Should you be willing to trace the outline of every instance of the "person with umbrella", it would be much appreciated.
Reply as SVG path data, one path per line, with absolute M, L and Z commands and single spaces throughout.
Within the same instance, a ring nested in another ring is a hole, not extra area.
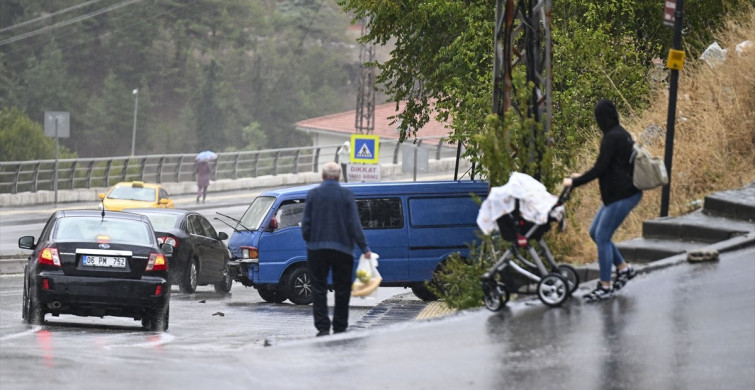
M 217 155 L 210 151 L 203 151 L 196 156 L 196 177 L 198 189 L 197 194 L 197 204 L 201 199 L 204 204 L 205 201 L 210 180 L 212 170 L 210 166 L 210 161 L 217 159 Z

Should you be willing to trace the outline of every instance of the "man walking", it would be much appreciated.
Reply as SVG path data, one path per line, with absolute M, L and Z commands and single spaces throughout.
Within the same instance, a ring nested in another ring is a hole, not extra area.
M 328 313 L 326 289 L 328 273 L 332 270 L 333 288 L 335 292 L 335 301 L 332 324 L 333 333 L 340 333 L 346 331 L 348 324 L 348 315 L 354 260 L 354 244 L 358 245 L 365 257 L 370 258 L 371 252 L 362 230 L 353 193 L 339 184 L 341 169 L 336 162 L 327 162 L 322 169 L 323 183 L 307 193 L 301 232 L 307 245 L 308 266 L 312 281 L 313 306 L 314 324 L 318 332 L 317 336 L 330 335 L 331 323 Z

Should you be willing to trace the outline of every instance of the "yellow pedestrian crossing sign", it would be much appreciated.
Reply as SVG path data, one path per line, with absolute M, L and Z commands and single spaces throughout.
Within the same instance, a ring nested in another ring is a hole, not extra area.
M 375 135 L 369 135 L 353 134 L 351 137 L 351 161 L 355 163 L 370 164 L 378 164 L 379 142 L 379 136 Z

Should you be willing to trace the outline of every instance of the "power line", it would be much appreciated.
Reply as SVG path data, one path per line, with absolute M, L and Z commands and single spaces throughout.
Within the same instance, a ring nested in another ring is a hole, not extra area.
M 120 29 L 113 29 L 113 31 L 119 31 L 126 28 L 148 23 L 164 15 L 166 15 L 181 9 L 189 4 L 184 4 L 182 5 L 174 5 L 172 8 L 160 13 L 150 15 L 135 23 L 125 26 Z M 92 36 L 88 38 L 69 45 L 61 45 L 59 48 L 63 51 L 85 44 L 94 40 L 98 39 L 98 36 Z M 10 67 L 14 67 L 26 61 L 23 57 L 16 61 L 7 61 L 6 64 Z M 61 38 L 71 34 L 75 34 L 75 32 L 69 31 L 70 32 L 60 33 L 55 36 L 59 43 L 63 41 L 58 38 Z M 28 46 L 31 47 L 35 47 L 46 44 L 48 42 L 36 42 Z M 16 49 L 10 49 L 9 53 L 13 53 Z M 114 18 L 119 18 L 119 15 Z
M 8 27 L 0 28 L 0 33 L 20 27 L 30 24 L 62 14 L 70 11 L 76 9 L 84 7 L 100 1 L 102 0 L 91 0 L 87 2 L 77 5 L 58 11 L 36 18 L 19 23 Z
M 23 39 L 49 31 L 56 28 L 65 26 L 108 12 L 140 1 L 142 0 L 127 0 L 122 2 L 96 11 L 73 18 L 26 33 L 22 34 L 0 41 L 0 47 Z

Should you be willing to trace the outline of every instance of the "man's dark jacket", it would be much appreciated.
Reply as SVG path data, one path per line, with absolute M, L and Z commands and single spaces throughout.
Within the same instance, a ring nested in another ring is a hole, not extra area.
M 361 226 L 353 192 L 346 188 L 341 187 L 336 180 L 324 180 L 319 186 L 310 190 L 307 195 L 302 223 L 302 235 L 307 244 L 307 250 L 315 250 L 330 249 L 353 255 L 354 245 L 358 245 L 363 254 L 370 251 Z

